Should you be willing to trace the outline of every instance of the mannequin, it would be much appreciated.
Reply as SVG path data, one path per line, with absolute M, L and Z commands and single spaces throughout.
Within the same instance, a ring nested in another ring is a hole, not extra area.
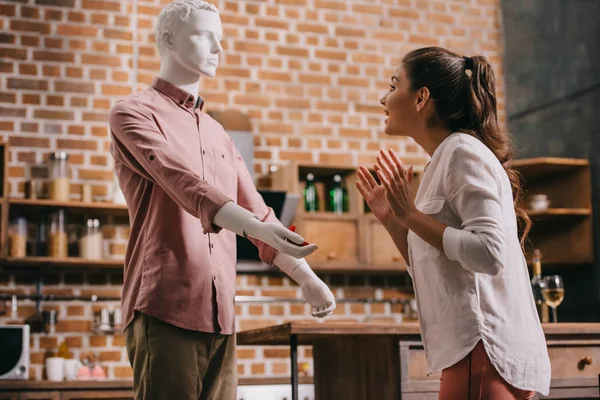
M 210 6 L 199 5 L 206 8 L 191 13 L 175 36 L 166 25 L 157 27 L 157 32 L 162 32 L 157 39 L 161 55 L 161 67 L 158 76 L 168 82 L 192 94 L 197 102 L 201 76 L 212 77 L 216 75 L 219 62 L 219 55 L 223 50 L 220 41 L 222 37 L 222 27 L 218 12 Z M 304 242 L 303 238 L 277 223 L 263 223 L 247 210 L 232 202 L 228 202 L 218 211 L 213 220 L 214 224 L 242 236 L 249 236 L 260 240 L 280 251 L 274 259 L 274 264 L 293 280 L 299 284 L 305 297 L 313 308 L 312 316 L 323 317 L 331 313 L 335 308 L 334 297 L 324 283 L 316 276 L 303 257 L 317 250 L 317 245 L 298 246 Z
M 174 0 L 163 8 L 157 20 L 156 40 L 161 58 L 161 68 L 151 87 L 120 100 L 110 112 L 111 148 L 117 176 L 129 209 L 131 225 L 123 287 L 122 306 L 128 355 L 134 371 L 134 388 L 137 398 L 217 399 L 236 400 L 237 370 L 235 355 L 235 235 L 247 237 L 258 247 L 261 260 L 276 266 L 298 284 L 311 309 L 311 315 L 321 318 L 331 314 L 336 307 L 335 298 L 325 283 L 317 277 L 304 258 L 318 248 L 315 244 L 303 245 L 304 238 L 283 226 L 262 200 L 239 153 L 221 125 L 203 112 L 204 101 L 199 94 L 199 80 L 214 77 L 218 68 L 222 30 L 218 9 L 202 0 Z

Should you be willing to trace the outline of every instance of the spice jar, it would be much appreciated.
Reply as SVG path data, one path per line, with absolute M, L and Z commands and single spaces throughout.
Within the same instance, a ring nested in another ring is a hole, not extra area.
M 26 257 L 27 239 L 27 219 L 20 217 L 12 220 L 8 229 L 9 235 L 9 253 L 10 257 Z
M 100 228 L 100 224 L 98 219 L 88 219 L 86 222 L 86 228 L 82 237 L 80 240 L 80 253 L 81 257 L 89 259 L 102 259 L 102 243 L 103 237 Z
M 60 151 L 50 155 L 49 161 L 50 174 L 49 193 L 49 199 L 57 201 L 69 201 L 70 197 L 70 183 L 68 161 L 68 153 Z
M 48 256 L 56 258 L 66 258 L 68 255 L 68 238 L 65 229 L 65 213 L 63 209 L 60 209 L 52 214 L 51 219 L 50 230 L 48 240 Z

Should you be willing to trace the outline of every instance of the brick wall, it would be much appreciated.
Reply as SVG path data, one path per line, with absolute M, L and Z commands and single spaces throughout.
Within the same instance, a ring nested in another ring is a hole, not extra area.
M 265 173 L 270 165 L 292 160 L 351 165 L 370 162 L 381 147 L 395 147 L 407 163 L 424 164 L 426 157 L 411 140 L 392 140 L 382 135 L 383 119 L 378 100 L 388 88 L 388 81 L 402 54 L 413 48 L 428 45 L 440 45 L 469 54 L 484 53 L 496 66 L 501 117 L 504 121 L 504 96 L 501 61 L 501 32 L 498 0 L 374 0 L 362 1 L 307 0 L 223 1 L 215 1 L 222 13 L 225 52 L 216 78 L 202 80 L 202 93 L 209 109 L 238 109 L 250 115 L 255 135 L 255 171 Z M 92 183 L 95 198 L 110 196 L 112 171 L 106 118 L 108 109 L 120 98 L 147 85 L 160 65 L 153 39 L 154 19 L 164 1 L 62 0 L 0 0 L 0 136 L 11 141 L 10 162 L 10 195 L 17 196 L 22 193 L 26 163 L 43 161 L 50 150 L 67 149 L 71 159 L 74 199 L 82 182 Z M 89 333 L 94 304 L 65 302 L 45 306 L 58 308 L 61 332 L 51 336 L 34 335 L 34 377 L 41 378 L 43 352 L 67 338 L 77 355 L 89 347 L 97 351 L 112 376 L 127 376 L 129 372 L 122 346 L 122 336 L 98 337 Z M 88 290 L 119 294 L 119 274 L 68 274 L 53 275 L 46 279 L 45 292 L 76 293 Z M 299 305 L 240 305 L 237 309 L 241 327 L 305 317 Z M 249 348 L 239 352 L 241 374 L 270 375 L 286 374 L 281 352 Z M 374 278 L 364 289 L 365 278 L 331 277 L 339 296 L 374 291 L 388 295 L 398 290 L 397 278 Z M 270 289 L 299 294 L 286 279 L 260 276 L 242 276 L 238 281 L 241 293 L 261 294 Z M 343 305 L 335 318 L 398 317 L 390 304 Z M 0 276 L 1 292 L 31 293 L 34 289 L 27 275 Z M 32 304 L 19 309 L 20 318 L 32 312 Z

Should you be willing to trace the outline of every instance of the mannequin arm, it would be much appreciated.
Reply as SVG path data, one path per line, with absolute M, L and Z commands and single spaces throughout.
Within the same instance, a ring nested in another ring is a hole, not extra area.
M 279 253 L 274 260 L 275 265 L 299 285 L 303 292 L 304 297 L 312 307 L 312 315 L 319 318 L 322 318 L 332 313 L 336 307 L 335 297 L 331 291 L 323 281 L 317 276 L 304 259 L 296 259 L 287 255 Z
M 214 224 L 222 228 L 232 231 L 241 236 L 254 238 L 264 242 L 283 253 L 297 258 L 301 258 L 314 252 L 317 248 L 315 244 L 304 246 L 300 245 L 305 241 L 301 236 L 291 231 L 278 222 L 262 222 L 253 213 L 238 205 L 232 202 L 227 202 L 215 215 L 213 221 Z

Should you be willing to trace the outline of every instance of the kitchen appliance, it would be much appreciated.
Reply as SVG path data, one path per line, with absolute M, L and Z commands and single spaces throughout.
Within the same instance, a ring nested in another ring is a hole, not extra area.
M 30 354 L 30 327 L 27 325 L 1 325 L 0 330 L 0 379 L 6 380 L 13 379 L 29 379 Z
M 291 385 L 287 384 L 288 385 L 242 385 L 238 386 L 237 395 L 237 400 L 291 400 Z M 298 387 L 299 400 L 315 400 L 314 389 L 314 385 L 310 384 L 300 384 Z

